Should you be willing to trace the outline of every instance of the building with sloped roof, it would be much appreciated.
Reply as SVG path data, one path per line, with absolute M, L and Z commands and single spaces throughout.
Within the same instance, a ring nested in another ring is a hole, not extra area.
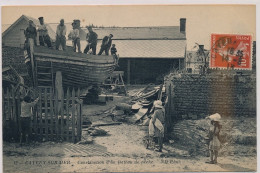
M 29 21 L 29 19 L 33 21 L 35 25 L 40 25 L 39 20 L 25 15 L 22 15 L 21 17 L 16 20 L 13 24 L 5 28 L 2 27 L 3 30 L 2 35 L 2 67 L 4 68 L 10 66 L 12 66 L 19 74 L 20 75 L 24 77 L 27 82 L 28 80 L 28 75 L 27 68 L 24 61 L 24 53 L 23 51 L 25 39 L 24 30 L 28 27 Z M 56 34 L 52 28 L 46 23 L 45 23 L 47 27 L 49 35 L 53 42 L 56 38 Z M 39 42 L 38 38 L 37 36 L 37 41 L 39 45 Z
M 184 68 L 184 60 L 186 56 L 186 18 L 180 18 L 180 26 L 170 26 L 148 27 L 107 27 L 93 28 L 93 31 L 97 33 L 98 37 L 97 48 L 97 53 L 99 52 L 103 37 L 113 34 L 113 44 L 115 44 L 120 58 L 118 70 L 124 71 L 125 76 L 124 77 L 128 84 L 155 82 L 155 79 L 159 80 L 163 78 L 163 75 L 167 74 L 171 70 L 179 70 Z M 80 30 L 80 35 L 82 51 L 86 46 L 86 35 L 89 29 L 81 27 Z M 66 24 L 68 33 L 72 28 L 71 24 Z M 51 28 L 56 28 L 58 24 L 51 24 Z M 67 45 L 72 45 L 71 41 L 67 41 Z
M 32 20 L 35 25 L 40 25 L 39 20 L 31 17 L 29 16 L 23 15 L 18 19 L 2 33 L 2 42 L 3 46 L 18 47 L 23 48 L 25 40 L 24 29 L 25 31 L 28 26 L 29 22 L 29 20 Z M 46 23 L 45 23 L 47 27 L 49 35 L 52 41 L 54 41 L 56 38 L 56 34 L 52 28 Z M 40 42 L 38 40 L 36 41 Z M 36 38 L 38 39 L 38 37 Z
M 184 68 L 184 62 L 186 55 L 186 19 L 180 19 L 180 26 L 154 27 L 129 27 L 107 28 L 93 28 L 94 32 L 98 33 L 98 39 L 97 52 L 99 51 L 103 37 L 110 34 L 110 33 L 114 35 L 112 44 L 115 44 L 120 58 L 119 63 L 120 67 L 116 70 L 125 71 L 125 78 L 128 84 L 136 84 L 160 82 L 163 78 L 164 75 L 168 73 L 172 70 L 180 70 Z M 82 37 L 81 40 L 85 40 Z

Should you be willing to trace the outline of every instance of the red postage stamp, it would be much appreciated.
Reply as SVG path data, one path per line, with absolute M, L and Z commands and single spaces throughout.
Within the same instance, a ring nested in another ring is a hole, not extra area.
M 211 49 L 210 64 L 210 68 L 217 68 L 238 69 L 251 69 L 252 55 L 251 51 L 252 47 L 252 36 L 250 35 L 246 35 L 226 34 L 212 34 L 211 37 Z

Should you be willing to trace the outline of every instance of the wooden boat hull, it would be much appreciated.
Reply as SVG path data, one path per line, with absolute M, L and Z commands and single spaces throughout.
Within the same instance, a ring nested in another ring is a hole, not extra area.
M 54 50 L 43 47 L 36 47 L 34 54 L 35 70 L 36 68 L 37 85 L 40 86 L 48 83 L 48 81 L 54 82 L 56 72 L 59 71 L 62 73 L 62 80 L 63 86 L 76 87 L 86 87 L 92 85 L 98 85 L 102 84 L 107 77 L 114 71 L 115 67 L 115 61 L 112 56 L 108 56 L 100 55 L 102 56 L 94 55 L 89 55 L 80 53 L 76 53 L 71 51 L 64 51 Z M 53 74 L 48 76 L 48 72 Z

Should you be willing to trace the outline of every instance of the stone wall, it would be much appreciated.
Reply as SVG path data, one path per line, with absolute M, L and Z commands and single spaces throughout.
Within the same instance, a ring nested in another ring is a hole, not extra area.
M 199 117 L 204 117 L 207 115 L 215 113 L 219 113 L 223 116 L 241 116 L 252 117 L 256 116 L 256 75 L 220 75 L 212 74 L 204 76 L 199 75 L 183 74 L 171 75 L 166 82 L 166 87 L 168 95 L 171 93 L 169 105 L 168 111 L 167 111 L 172 120 L 179 119 L 187 119 L 189 118 L 196 119 Z M 171 92 L 168 91 L 171 89 Z

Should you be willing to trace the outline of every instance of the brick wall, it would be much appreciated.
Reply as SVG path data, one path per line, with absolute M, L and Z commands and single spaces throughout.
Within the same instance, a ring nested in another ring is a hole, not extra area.
M 2 67 L 5 67 L 10 65 L 13 66 L 16 71 L 20 74 L 26 74 L 27 72 L 26 66 L 24 60 L 25 60 L 23 56 L 23 49 L 14 47 L 10 47 L 4 46 L 2 48 Z
M 199 116 L 204 117 L 209 114 L 219 113 L 223 116 L 256 116 L 256 79 L 255 75 L 219 75 L 213 74 L 205 76 L 196 75 L 188 74 L 181 74 L 177 75 L 173 75 L 166 80 L 166 85 L 167 93 L 169 93 L 169 89 L 171 89 L 171 97 L 168 97 L 171 99 L 168 111 L 168 114 L 170 114 L 172 120 L 178 119 L 195 118 Z
M 23 49 L 14 47 L 2 46 L 2 67 L 5 67 L 11 65 L 24 79 L 25 83 L 27 86 L 31 86 L 30 78 L 29 78 L 26 65 L 25 62 L 25 60 L 23 56 Z

